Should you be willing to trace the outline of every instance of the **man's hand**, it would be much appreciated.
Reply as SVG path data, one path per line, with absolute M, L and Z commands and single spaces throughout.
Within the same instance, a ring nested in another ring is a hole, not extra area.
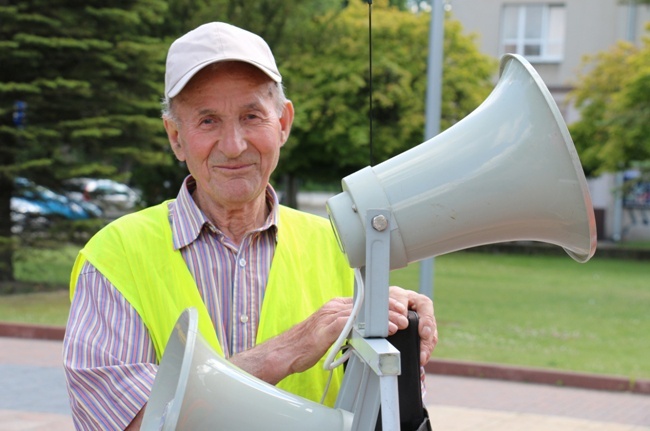
M 289 375 L 307 370 L 316 364 L 324 355 L 341 333 L 352 310 L 353 298 L 335 298 L 328 302 L 308 318 L 287 331 L 247 351 L 239 353 L 230 358 L 231 362 L 251 374 L 271 384 L 276 384 Z M 408 310 L 417 311 L 419 318 L 419 333 L 421 340 L 421 349 L 420 363 L 425 366 L 438 340 L 438 335 L 432 301 L 424 295 L 391 285 L 389 292 L 389 336 L 408 326 Z
M 438 341 L 438 334 L 433 305 L 431 299 L 424 295 L 395 286 L 391 286 L 389 292 L 389 334 L 392 335 L 398 330 L 405 329 L 408 325 L 408 310 L 413 310 L 418 313 L 419 321 L 419 335 L 421 340 L 420 349 L 420 364 L 423 366 L 427 363 Z
M 340 334 L 351 313 L 353 305 L 353 298 L 336 298 L 329 301 L 307 319 L 281 334 L 262 343 L 247 351 L 239 353 L 230 358 L 231 362 L 251 374 L 271 384 L 276 384 L 281 380 L 291 374 L 304 371 L 315 365 L 324 355 Z

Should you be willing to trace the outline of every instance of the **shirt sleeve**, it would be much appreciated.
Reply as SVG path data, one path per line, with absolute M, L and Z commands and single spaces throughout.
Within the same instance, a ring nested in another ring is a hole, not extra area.
M 157 368 L 155 351 L 153 343 L 141 318 L 135 310 L 106 278 L 86 261 L 78 279 L 72 303 L 63 345 L 64 366 L 74 425 L 77 430 L 123 430 L 146 403 L 151 391 Z

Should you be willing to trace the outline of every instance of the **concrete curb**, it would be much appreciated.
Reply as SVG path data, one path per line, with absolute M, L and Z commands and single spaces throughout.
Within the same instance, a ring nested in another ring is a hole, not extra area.
M 522 382 L 598 390 L 625 392 L 650 395 L 650 380 L 642 379 L 636 381 L 626 377 L 573 372 L 558 370 L 501 365 L 436 359 L 432 359 L 425 367 L 425 372 L 433 374 L 448 375 Z
M 425 371 L 431 374 L 446 375 L 522 382 L 589 389 L 622 392 L 627 392 L 650 395 L 650 380 L 642 379 L 634 381 L 626 377 L 618 376 L 612 376 L 547 369 L 469 362 L 431 359 L 425 367 Z M 8 337 L 47 340 L 62 341 L 65 334 L 65 327 L 60 327 L 18 323 L 0 322 L 0 337 Z
M 51 340 L 62 341 L 65 334 L 65 328 L 63 327 L 36 325 L 32 324 L 14 323 L 0 323 L 0 336 L 5 337 L 25 338 L 30 339 Z

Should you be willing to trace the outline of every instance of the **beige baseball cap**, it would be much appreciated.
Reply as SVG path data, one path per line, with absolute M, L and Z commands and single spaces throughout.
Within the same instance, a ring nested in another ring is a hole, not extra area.
M 270 77 L 273 81 L 280 83 L 282 79 L 269 46 L 262 38 L 255 34 L 227 23 L 213 22 L 202 25 L 179 38 L 170 46 L 167 57 L 165 79 L 165 95 L 167 99 L 176 97 L 192 77 L 207 65 L 222 61 L 241 61 L 254 65 Z

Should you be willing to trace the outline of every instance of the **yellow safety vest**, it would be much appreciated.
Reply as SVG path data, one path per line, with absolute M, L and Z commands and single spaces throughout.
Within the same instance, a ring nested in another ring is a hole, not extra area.
M 141 316 L 153 341 L 158 361 L 162 358 L 166 343 L 181 312 L 189 307 L 196 307 L 199 315 L 199 329 L 202 335 L 218 354 L 223 355 L 214 327 L 194 280 L 180 252 L 173 249 L 172 234 L 168 219 L 168 202 L 125 216 L 113 222 L 97 233 L 80 252 L 73 268 L 70 285 L 72 298 L 80 271 L 86 259 L 92 264 L 113 284 Z M 326 219 L 281 206 L 278 227 L 278 237 L 262 307 L 256 343 L 260 343 L 285 331 L 308 317 L 329 300 L 335 297 L 348 297 L 353 295 L 353 274 L 338 246 L 329 223 Z M 306 372 L 290 375 L 276 386 L 308 399 L 319 401 L 325 389 L 329 372 L 323 371 L 323 357 L 320 362 Z M 326 400 L 326 405 L 333 405 L 343 376 L 340 366 L 335 372 Z

